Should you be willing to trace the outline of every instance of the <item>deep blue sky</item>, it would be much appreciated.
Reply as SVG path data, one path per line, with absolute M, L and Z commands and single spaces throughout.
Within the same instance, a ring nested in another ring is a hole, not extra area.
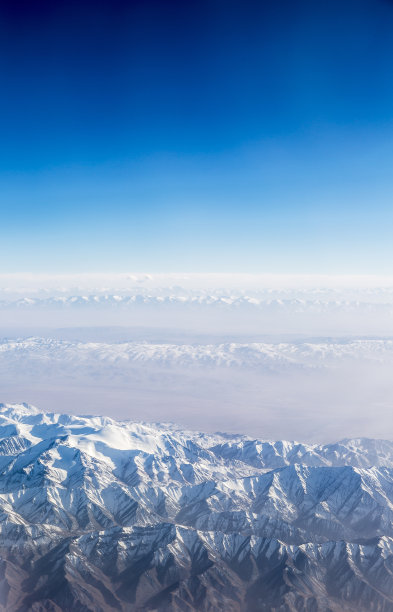
M 1 272 L 149 271 L 196 271 L 393 273 L 393 1 L 383 0 L 238 0 L 128 1 L 1 1 L 0 5 L 0 122 Z

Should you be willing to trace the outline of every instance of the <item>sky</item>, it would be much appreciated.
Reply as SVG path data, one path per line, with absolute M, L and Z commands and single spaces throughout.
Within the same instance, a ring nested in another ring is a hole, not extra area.
M 38 1 L 4 0 L 0 3 L 0 273 L 151 272 L 197 272 L 309 274 L 393 274 L 393 35 L 393 2 L 386 0 L 251 0 L 125 1 L 120 0 Z

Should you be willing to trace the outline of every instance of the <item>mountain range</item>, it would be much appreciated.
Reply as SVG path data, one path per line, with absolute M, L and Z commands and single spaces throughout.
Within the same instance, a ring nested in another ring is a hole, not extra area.
M 207 611 L 393 611 L 393 443 L 385 440 L 355 439 L 322 446 L 283 441 L 267 441 L 239 435 L 197 433 L 169 424 L 116 421 L 108 417 L 46 413 L 26 404 L 0 405 L 0 609 L 8 612 L 37 611 Z
M 256 342 L 242 343 L 238 342 L 177 344 L 171 343 L 152 343 L 137 341 L 120 342 L 114 343 L 69 341 L 50 338 L 30 337 L 28 338 L 6 339 L 0 340 L 0 361 L 3 371 L 10 369 L 15 377 L 22 363 L 34 372 L 37 368 L 48 367 L 49 361 L 53 371 L 58 370 L 72 372 L 87 368 L 90 372 L 104 366 L 108 372 L 113 365 L 116 375 L 132 367 L 148 365 L 169 368 L 238 368 L 250 370 L 265 371 L 311 370 L 330 368 L 354 363 L 391 365 L 393 361 L 393 339 L 366 339 L 362 338 L 338 339 L 313 339 L 294 342 Z

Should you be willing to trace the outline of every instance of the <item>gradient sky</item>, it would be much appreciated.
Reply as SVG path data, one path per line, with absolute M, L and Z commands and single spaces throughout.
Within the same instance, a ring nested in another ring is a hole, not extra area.
M 0 198 L 1 215 L 0 272 L 184 271 L 393 274 L 393 2 L 386 0 L 244 0 L 120 1 L 3 0 L 0 4 Z

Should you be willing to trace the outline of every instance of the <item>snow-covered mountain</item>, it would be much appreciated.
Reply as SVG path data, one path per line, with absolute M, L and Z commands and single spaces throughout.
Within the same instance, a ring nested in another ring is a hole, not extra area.
M 309 445 L 293 442 L 255 440 L 249 437 L 198 433 L 167 424 L 118 422 L 106 417 L 43 413 L 27 404 L 0 406 L 0 608 L 8 612 L 33 610 L 122 611 L 145 610 L 252 611 L 256 610 L 305 611 L 393 611 L 393 442 L 359 439 L 324 445 Z

